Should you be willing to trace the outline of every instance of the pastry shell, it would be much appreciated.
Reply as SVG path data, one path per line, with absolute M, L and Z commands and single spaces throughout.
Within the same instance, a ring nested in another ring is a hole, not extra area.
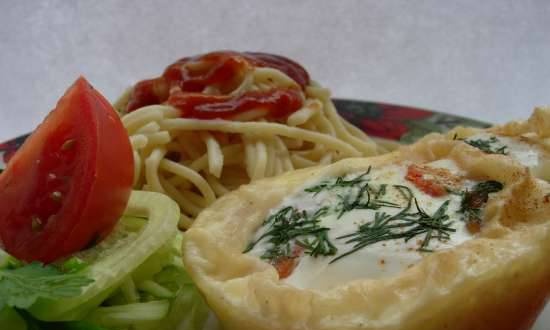
M 190 274 L 226 330 L 296 330 L 409 329 L 413 330 L 474 329 L 528 329 L 544 305 L 550 289 L 550 185 L 534 177 L 528 169 L 502 155 L 487 155 L 464 143 L 441 135 L 430 135 L 415 144 L 386 155 L 370 158 L 347 159 L 328 166 L 299 170 L 244 186 L 220 199 L 200 214 L 192 228 L 186 232 L 184 243 L 184 262 Z M 280 281 L 274 267 L 258 258 L 242 253 L 270 210 L 280 204 L 284 197 L 293 194 L 307 184 L 324 178 L 408 161 L 422 163 L 451 158 L 474 180 L 497 180 L 506 186 L 501 192 L 493 194 L 486 205 L 482 229 L 474 238 L 451 249 L 442 250 L 429 254 L 413 266 L 394 276 L 380 279 L 363 279 L 342 283 L 327 290 L 301 289 Z

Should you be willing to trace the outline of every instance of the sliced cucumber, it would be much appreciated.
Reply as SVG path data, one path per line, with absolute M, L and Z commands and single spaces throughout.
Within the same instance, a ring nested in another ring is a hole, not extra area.
M 170 302 L 167 300 L 159 300 L 142 303 L 126 304 L 128 305 L 105 307 L 100 307 L 96 309 L 88 316 L 88 320 L 97 325 L 108 327 L 125 327 L 133 325 L 135 323 L 157 321 L 162 320 L 168 314 L 170 307 Z
M 107 239 L 84 253 L 84 257 L 90 266 L 79 272 L 93 279 L 93 283 L 83 289 L 82 294 L 73 298 L 53 300 L 41 299 L 30 308 L 29 312 L 36 318 L 46 321 L 68 321 L 81 319 L 104 300 L 126 280 L 128 276 L 164 245 L 172 240 L 177 232 L 177 226 L 180 214 L 178 205 L 169 198 L 161 194 L 152 192 L 134 191 L 131 195 L 125 214 L 126 217 L 140 217 L 148 219 L 142 228 L 135 231 L 127 231 L 123 237 L 115 237 L 111 240 Z M 129 218 L 130 228 L 139 228 L 139 221 L 134 218 Z

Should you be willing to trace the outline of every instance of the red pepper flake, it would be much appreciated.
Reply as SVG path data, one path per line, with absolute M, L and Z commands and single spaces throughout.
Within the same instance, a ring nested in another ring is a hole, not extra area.
M 435 168 L 414 164 L 410 164 L 407 169 L 406 179 L 414 184 L 419 189 L 430 196 L 439 197 L 447 195 L 449 189 L 451 189 L 461 181 L 461 177 L 453 174 L 448 170 L 443 168 Z
M 279 279 L 284 279 L 291 275 L 293 271 L 299 263 L 299 258 L 303 252 L 303 248 L 299 246 L 295 246 L 291 256 L 287 256 L 281 257 L 272 262 L 273 265 L 276 269 L 279 275 Z

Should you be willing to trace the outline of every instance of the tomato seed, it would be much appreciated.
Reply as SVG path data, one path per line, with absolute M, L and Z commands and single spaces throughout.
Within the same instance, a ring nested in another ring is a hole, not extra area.
M 57 191 L 55 191 L 51 193 L 50 196 L 51 199 L 57 202 L 60 202 L 62 198 L 62 196 L 61 192 Z
M 75 139 L 70 139 L 66 141 L 62 144 L 61 150 L 65 151 L 73 148 L 75 144 Z
M 41 231 L 43 228 L 43 224 L 42 220 L 38 217 L 36 216 L 32 216 L 31 219 L 31 225 L 32 231 Z

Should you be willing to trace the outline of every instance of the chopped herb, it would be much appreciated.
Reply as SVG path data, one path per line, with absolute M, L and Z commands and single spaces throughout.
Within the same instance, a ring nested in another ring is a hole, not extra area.
M 481 182 L 475 185 L 471 190 L 464 192 L 461 203 L 461 207 L 459 212 L 463 214 L 462 220 L 468 223 L 473 222 L 480 224 L 481 222 L 481 211 L 488 199 L 488 195 L 491 193 L 497 192 L 503 189 L 503 183 L 491 180 L 489 181 Z
M 316 195 L 324 190 L 330 190 L 337 187 L 352 187 L 362 183 L 366 181 L 365 177 L 370 173 L 371 169 L 370 165 L 366 172 L 352 179 L 347 180 L 342 176 L 338 177 L 335 182 L 331 183 L 327 181 L 319 184 L 315 186 L 305 189 L 306 192 L 314 193 Z
M 338 195 L 341 201 L 336 208 L 339 212 L 337 218 L 341 218 L 345 213 L 355 209 L 369 209 L 376 210 L 382 207 L 387 207 L 396 208 L 400 207 L 399 204 L 392 202 L 379 199 L 386 194 L 386 185 L 381 186 L 374 194 L 371 191 L 373 190 L 368 183 L 365 183 L 356 194 L 350 193 L 346 195 Z
M 382 241 L 402 239 L 406 242 L 418 237 L 418 251 L 431 253 L 430 244 L 433 240 L 447 241 L 456 229 L 451 226 L 453 222 L 448 215 L 450 200 L 444 201 L 433 214 L 429 214 L 421 207 L 412 190 L 404 185 L 383 184 L 377 185 L 372 184 L 367 176 L 370 172 L 370 168 L 366 172 L 351 179 L 346 179 L 341 176 L 306 189 L 305 192 L 315 195 L 322 191 L 334 190 L 338 188 L 344 188 L 332 192 L 338 199 L 336 205 L 322 207 L 315 212 L 300 210 L 292 206 L 285 206 L 264 220 L 265 232 L 248 246 L 244 252 L 251 251 L 261 240 L 269 244 L 260 257 L 271 261 L 298 258 L 297 249 L 313 257 L 324 256 L 336 256 L 329 262 L 332 263 L 365 247 Z M 338 250 L 329 237 L 329 228 L 320 225 L 320 219 L 330 212 L 335 212 L 335 218 L 340 219 L 345 213 L 357 209 L 367 209 L 374 210 L 374 219 L 360 225 L 354 232 L 334 238 L 338 240 L 345 240 L 343 244 L 349 244 L 351 249 L 337 256 Z M 403 199 L 400 203 L 387 199 L 391 192 L 392 197 L 396 193 Z M 390 215 L 384 208 L 397 208 L 397 214 Z M 495 189 L 490 185 L 484 189 Z
M 52 266 L 44 266 L 39 263 L 33 262 L 22 267 L 14 269 L 0 269 L 0 310 L 7 305 L 7 306 L 25 309 L 34 304 L 39 298 L 54 299 L 74 297 L 81 293 L 81 289 L 94 281 L 82 275 L 72 274 L 64 274 Z
M 462 140 L 466 143 L 481 150 L 482 151 L 488 154 L 497 154 L 508 155 L 508 146 L 504 145 L 500 147 L 494 145 L 500 142 L 497 138 L 493 136 L 488 139 Z
M 382 184 L 378 187 L 380 188 L 376 191 L 374 188 L 371 188 L 371 192 L 375 195 L 374 197 L 375 199 L 379 199 L 385 195 L 386 193 L 387 184 Z
M 452 222 L 446 214 L 450 200 L 443 202 L 433 215 L 427 214 L 419 205 L 417 200 L 413 195 L 410 189 L 405 186 L 398 186 L 403 194 L 406 194 L 408 198 L 407 206 L 398 213 L 392 216 L 384 212 L 376 212 L 374 220 L 366 223 L 359 226 L 356 232 L 338 237 L 336 239 L 348 239 L 345 244 L 354 244 L 352 249 L 331 260 L 330 264 L 342 258 L 358 251 L 367 246 L 378 242 L 396 239 L 403 239 L 407 242 L 417 236 L 424 235 L 424 236 L 417 251 L 428 252 L 433 252 L 429 248 L 430 240 L 437 239 L 441 241 L 449 240 L 451 232 L 457 231 L 451 227 Z M 411 211 L 413 203 L 417 211 Z
M 329 228 L 321 228 L 323 229 L 317 233 L 312 239 L 306 238 L 303 240 L 296 239 L 296 244 L 304 248 L 304 252 L 312 257 L 332 255 L 336 254 L 337 249 L 330 241 L 327 234 Z
M 325 215 L 329 211 L 329 207 L 324 207 L 318 210 L 313 214 L 309 214 L 305 211 L 300 211 L 293 207 L 289 206 L 280 210 L 266 219 L 263 225 L 270 225 L 269 230 L 256 240 L 250 244 L 244 252 L 248 252 L 257 244 L 266 238 L 271 245 L 260 258 L 271 260 L 292 256 L 292 242 L 304 248 L 304 252 L 314 257 L 334 255 L 337 251 L 336 247 L 331 243 L 327 235 L 329 228 L 319 226 L 320 218 Z

